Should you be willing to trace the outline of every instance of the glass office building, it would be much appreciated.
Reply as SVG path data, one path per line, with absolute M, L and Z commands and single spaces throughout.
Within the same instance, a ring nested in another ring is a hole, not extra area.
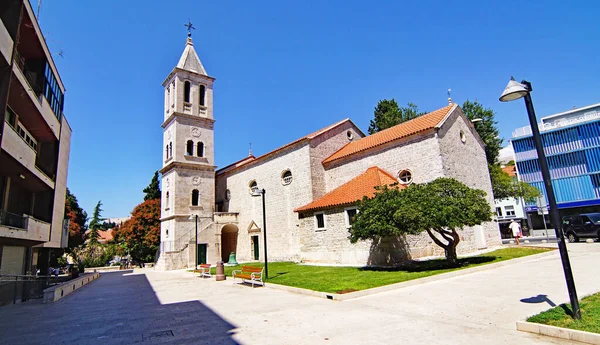
M 539 125 L 543 144 L 549 167 L 557 203 L 561 216 L 589 212 L 600 212 L 600 103 L 541 118 Z M 545 195 L 545 191 L 538 159 L 531 132 L 531 128 L 528 126 L 514 130 L 511 142 L 515 153 L 515 159 L 519 178 L 537 188 Z M 530 203 L 525 207 L 534 228 L 543 228 L 542 217 L 537 215 L 537 207 Z

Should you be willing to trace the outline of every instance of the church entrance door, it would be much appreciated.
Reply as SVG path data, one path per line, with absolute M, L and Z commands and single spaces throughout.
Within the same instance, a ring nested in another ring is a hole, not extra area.
M 254 260 L 259 260 L 259 237 L 257 236 L 253 236 L 251 237 L 252 243 L 253 256 Z
M 221 233 L 221 259 L 226 263 L 228 262 L 231 253 L 237 253 L 236 249 L 237 247 L 238 230 L 237 226 L 231 224 L 227 224 L 222 228 Z

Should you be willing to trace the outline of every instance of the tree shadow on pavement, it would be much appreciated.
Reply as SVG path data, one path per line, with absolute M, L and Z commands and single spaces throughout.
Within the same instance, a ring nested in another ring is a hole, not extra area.
M 412 260 L 406 261 L 392 267 L 378 267 L 376 266 L 359 268 L 360 270 L 369 271 L 385 271 L 389 272 L 394 271 L 419 272 L 451 269 L 453 268 L 464 267 L 491 262 L 497 259 L 496 257 L 490 256 L 477 256 L 479 257 L 462 258 L 458 260 L 458 266 L 453 266 L 444 259 L 439 259 L 419 261 Z
M 127 274 L 133 271 L 118 271 L 120 272 L 102 273 L 100 278 L 69 296 L 53 304 L 26 303 L 0 308 L 0 344 L 35 344 L 44 343 L 85 344 L 92 343 L 115 344 L 130 344 L 146 342 L 165 344 L 238 344 L 233 338 L 235 326 L 226 321 L 198 300 L 164 304 L 159 300 L 145 274 Z M 177 285 L 173 285 L 173 290 L 177 292 Z

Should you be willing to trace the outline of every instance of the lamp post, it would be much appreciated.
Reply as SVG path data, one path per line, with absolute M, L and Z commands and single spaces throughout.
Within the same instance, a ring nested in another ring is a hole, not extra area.
M 263 227 L 264 249 L 264 254 L 265 272 L 265 276 L 267 280 L 268 278 L 268 270 L 267 247 L 267 231 L 266 220 L 265 197 L 265 193 L 266 193 L 265 189 L 259 189 L 257 188 L 252 191 L 252 196 L 258 196 L 262 195 L 263 220 Z
M 499 100 L 505 102 L 516 100 L 520 98 L 524 98 L 529 120 L 531 126 L 534 143 L 537 153 L 547 197 L 549 202 L 551 220 L 554 225 L 557 241 L 561 258 L 571 304 L 574 319 L 580 319 L 581 315 L 573 276 L 564 236 L 562 228 L 562 224 L 558 210 L 549 170 L 540 135 L 537 121 L 530 93 L 532 89 L 531 83 L 524 80 L 520 83 L 516 82 L 512 77 Z
M 198 269 L 198 215 L 196 214 L 197 215 L 192 214 L 189 218 L 190 220 L 194 220 L 195 218 L 195 246 L 194 250 L 195 254 L 195 270 Z

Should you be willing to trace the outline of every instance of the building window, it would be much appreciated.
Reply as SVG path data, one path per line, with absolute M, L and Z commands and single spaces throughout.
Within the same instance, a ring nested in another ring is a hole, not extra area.
M 225 193 L 225 198 L 228 202 L 231 198 L 231 193 L 229 189 L 227 189 Z
M 249 183 L 250 194 L 252 194 L 258 192 L 258 189 L 257 182 L 254 180 Z
M 192 192 L 192 206 L 198 206 L 199 202 L 199 191 L 196 189 L 195 188 Z
M 200 85 L 199 98 L 199 104 L 202 106 L 206 105 L 205 104 L 205 95 L 206 89 L 204 85 Z
M 515 215 L 515 213 L 514 206 L 510 205 L 509 206 L 505 206 L 506 216 L 509 217 L 514 217 Z
M 283 172 L 282 177 L 282 183 L 283 185 L 287 185 L 291 184 L 291 183 L 293 179 L 292 174 L 290 170 L 287 170 Z
M 169 145 L 169 157 L 172 157 L 172 142 L 170 142 Z
M 326 228 L 325 217 L 323 212 L 319 212 L 314 214 L 315 220 L 315 226 L 316 230 L 325 230 Z
M 192 140 L 188 140 L 187 142 L 186 149 L 186 155 L 192 156 L 193 154 L 193 142 Z
M 409 170 L 403 170 L 398 173 L 398 178 L 401 184 L 409 184 L 413 182 L 412 172 Z
M 352 141 L 351 140 L 353 139 L 353 135 L 352 131 L 348 130 L 346 133 L 348 140 Z
M 55 115 L 59 119 L 61 118 L 63 107 L 64 96 L 55 77 L 50 65 L 46 62 L 45 66 L 44 95 Z
M 6 121 L 14 130 L 16 127 L 16 115 L 8 106 L 6 109 L 5 116 Z
M 499 217 L 503 217 L 502 208 L 500 207 L 496 207 L 496 212 L 498 216 Z
M 166 150 L 165 155 L 166 153 L 166 159 L 170 158 L 169 157 L 169 145 L 166 145 Z
M 165 199 L 165 210 L 168 210 L 169 208 L 169 193 L 167 190 L 165 197 L 166 201 Z
M 198 142 L 197 145 L 197 156 L 200 157 L 204 157 L 204 144 L 202 142 Z
M 165 230 L 166 238 L 168 238 L 169 234 L 169 233 L 168 229 Z
M 467 139 L 465 134 L 464 131 L 461 130 L 460 133 L 460 139 L 463 144 L 466 143 Z
M 191 86 L 189 81 L 185 81 L 184 84 L 184 102 L 190 102 L 190 96 Z
M 347 228 L 351 228 L 355 221 L 358 210 L 357 208 L 348 208 L 344 210 L 346 211 L 345 212 L 346 226 Z

